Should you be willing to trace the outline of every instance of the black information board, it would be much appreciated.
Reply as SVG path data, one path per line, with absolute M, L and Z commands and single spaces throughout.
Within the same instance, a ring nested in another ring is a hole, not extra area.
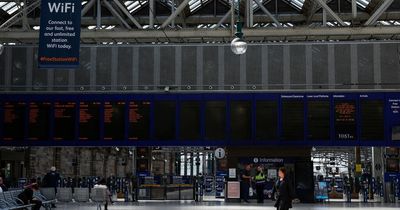
M 31 102 L 29 105 L 29 114 L 28 139 L 31 140 L 49 140 L 50 136 L 50 121 L 52 104 L 48 102 Z
M 208 140 L 220 140 L 225 139 L 226 117 L 226 102 L 224 101 L 208 101 L 206 102 L 205 113 L 205 139 Z
M 249 101 L 231 101 L 230 114 L 231 136 L 232 140 L 250 140 L 252 135 L 251 134 L 251 102 Z
M 24 102 L 5 102 L 4 105 L 4 111 L 3 132 L 3 139 L 6 140 L 24 140 L 25 136 L 25 125 L 26 107 L 26 103 Z
M 308 101 L 308 105 L 307 103 L 308 109 L 307 117 L 308 127 L 308 136 L 307 138 L 311 140 L 329 140 L 330 138 L 330 102 L 326 100 L 327 101 L 321 101 L 318 100 L 314 101 Z
M 357 137 L 356 116 L 356 104 L 354 100 L 348 100 L 344 101 L 334 101 L 335 119 L 334 123 L 335 129 L 335 139 L 338 140 L 355 140 Z
M 132 101 L 130 102 L 129 103 L 129 118 L 128 123 L 129 121 L 128 139 L 133 140 L 138 140 L 149 139 L 150 137 L 150 107 L 151 103 L 147 101 Z
M 73 140 L 75 139 L 75 135 L 76 109 L 76 103 L 74 102 L 55 102 L 54 105 L 54 139 L 57 140 Z
M 256 122 L 256 139 L 259 140 L 276 140 L 277 138 L 278 116 L 278 105 L 276 101 L 257 101 L 256 104 L 256 116 L 255 114 Z
M 303 100 L 282 100 L 282 139 L 285 140 L 303 140 L 304 138 L 304 104 Z
M 99 120 L 101 103 L 99 102 L 80 102 L 79 107 L 79 139 L 82 140 L 99 140 L 100 138 L 100 124 Z
M 360 100 L 360 115 L 361 133 L 360 140 L 384 140 L 384 102 L 381 100 Z
M 121 140 L 125 139 L 125 109 L 126 103 L 124 102 L 105 102 L 104 105 L 104 139 L 107 140 Z
M 155 139 L 160 140 L 171 140 L 175 139 L 176 123 L 176 102 L 174 101 L 159 101 L 154 103 L 154 117 L 155 135 Z
M 200 102 L 198 101 L 183 101 L 180 105 L 180 139 L 185 140 L 201 139 L 200 138 Z

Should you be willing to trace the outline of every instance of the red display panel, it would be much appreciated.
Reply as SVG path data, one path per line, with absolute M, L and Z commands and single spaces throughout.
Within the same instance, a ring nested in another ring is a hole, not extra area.
M 100 109 L 101 103 L 99 102 L 80 102 L 79 107 L 79 139 L 82 140 L 99 140 L 100 136 L 100 121 L 99 123 Z
M 5 102 L 4 104 L 3 135 L 3 139 L 6 140 L 24 140 L 25 136 L 25 125 L 26 107 L 26 103 L 24 102 Z
M 76 103 L 74 102 L 55 102 L 54 105 L 54 139 L 57 140 L 73 140 L 75 139 L 75 135 L 76 109 Z
M 49 140 L 50 136 L 49 134 L 50 128 L 50 122 L 51 110 L 52 104 L 48 102 L 31 102 L 29 105 L 29 116 L 28 135 L 28 139 L 31 140 Z
M 104 139 L 107 140 L 121 140 L 125 139 L 125 109 L 126 103 L 124 102 L 105 102 L 104 107 Z
M 134 140 L 149 139 L 150 137 L 150 107 L 151 103 L 147 101 L 132 101 L 130 102 L 129 103 L 129 126 L 128 139 L 130 140 Z

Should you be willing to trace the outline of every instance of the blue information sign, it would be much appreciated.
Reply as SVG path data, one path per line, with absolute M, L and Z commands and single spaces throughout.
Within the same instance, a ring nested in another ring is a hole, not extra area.
M 79 64 L 80 35 L 81 15 L 81 0 L 67 0 L 63 1 L 55 0 L 41 0 L 41 7 L 40 34 L 38 61 L 39 68 L 77 68 Z

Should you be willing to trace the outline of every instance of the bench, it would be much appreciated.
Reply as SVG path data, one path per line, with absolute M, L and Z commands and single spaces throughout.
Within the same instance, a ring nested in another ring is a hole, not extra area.
M 28 208 L 30 208 L 35 205 L 34 204 L 30 204 L 24 205 L 22 201 L 18 198 L 18 195 L 24 190 L 15 190 L 13 191 L 8 191 L 0 193 L 0 209 L 3 210 L 10 210 Z
M 35 199 L 40 200 L 42 202 L 42 206 L 47 210 L 51 210 L 52 208 L 52 203 L 53 205 L 56 201 L 57 200 L 53 197 L 49 198 L 43 195 L 41 192 L 37 191 L 33 193 L 35 194 L 33 195 Z M 53 189 L 54 192 L 54 188 L 50 188 L 48 189 Z M 41 189 L 42 192 L 42 190 L 46 191 L 45 189 Z M 54 193 L 55 195 L 55 192 Z

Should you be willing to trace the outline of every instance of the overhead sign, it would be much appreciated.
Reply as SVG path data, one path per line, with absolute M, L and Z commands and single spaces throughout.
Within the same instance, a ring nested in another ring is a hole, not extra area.
M 222 148 L 217 148 L 215 151 L 215 157 L 218 159 L 223 159 L 225 156 L 225 150 Z
M 38 62 L 39 68 L 77 68 L 79 64 L 80 35 L 81 19 L 81 0 L 67 0 L 63 1 L 55 0 L 41 0 L 41 12 L 39 45 Z

